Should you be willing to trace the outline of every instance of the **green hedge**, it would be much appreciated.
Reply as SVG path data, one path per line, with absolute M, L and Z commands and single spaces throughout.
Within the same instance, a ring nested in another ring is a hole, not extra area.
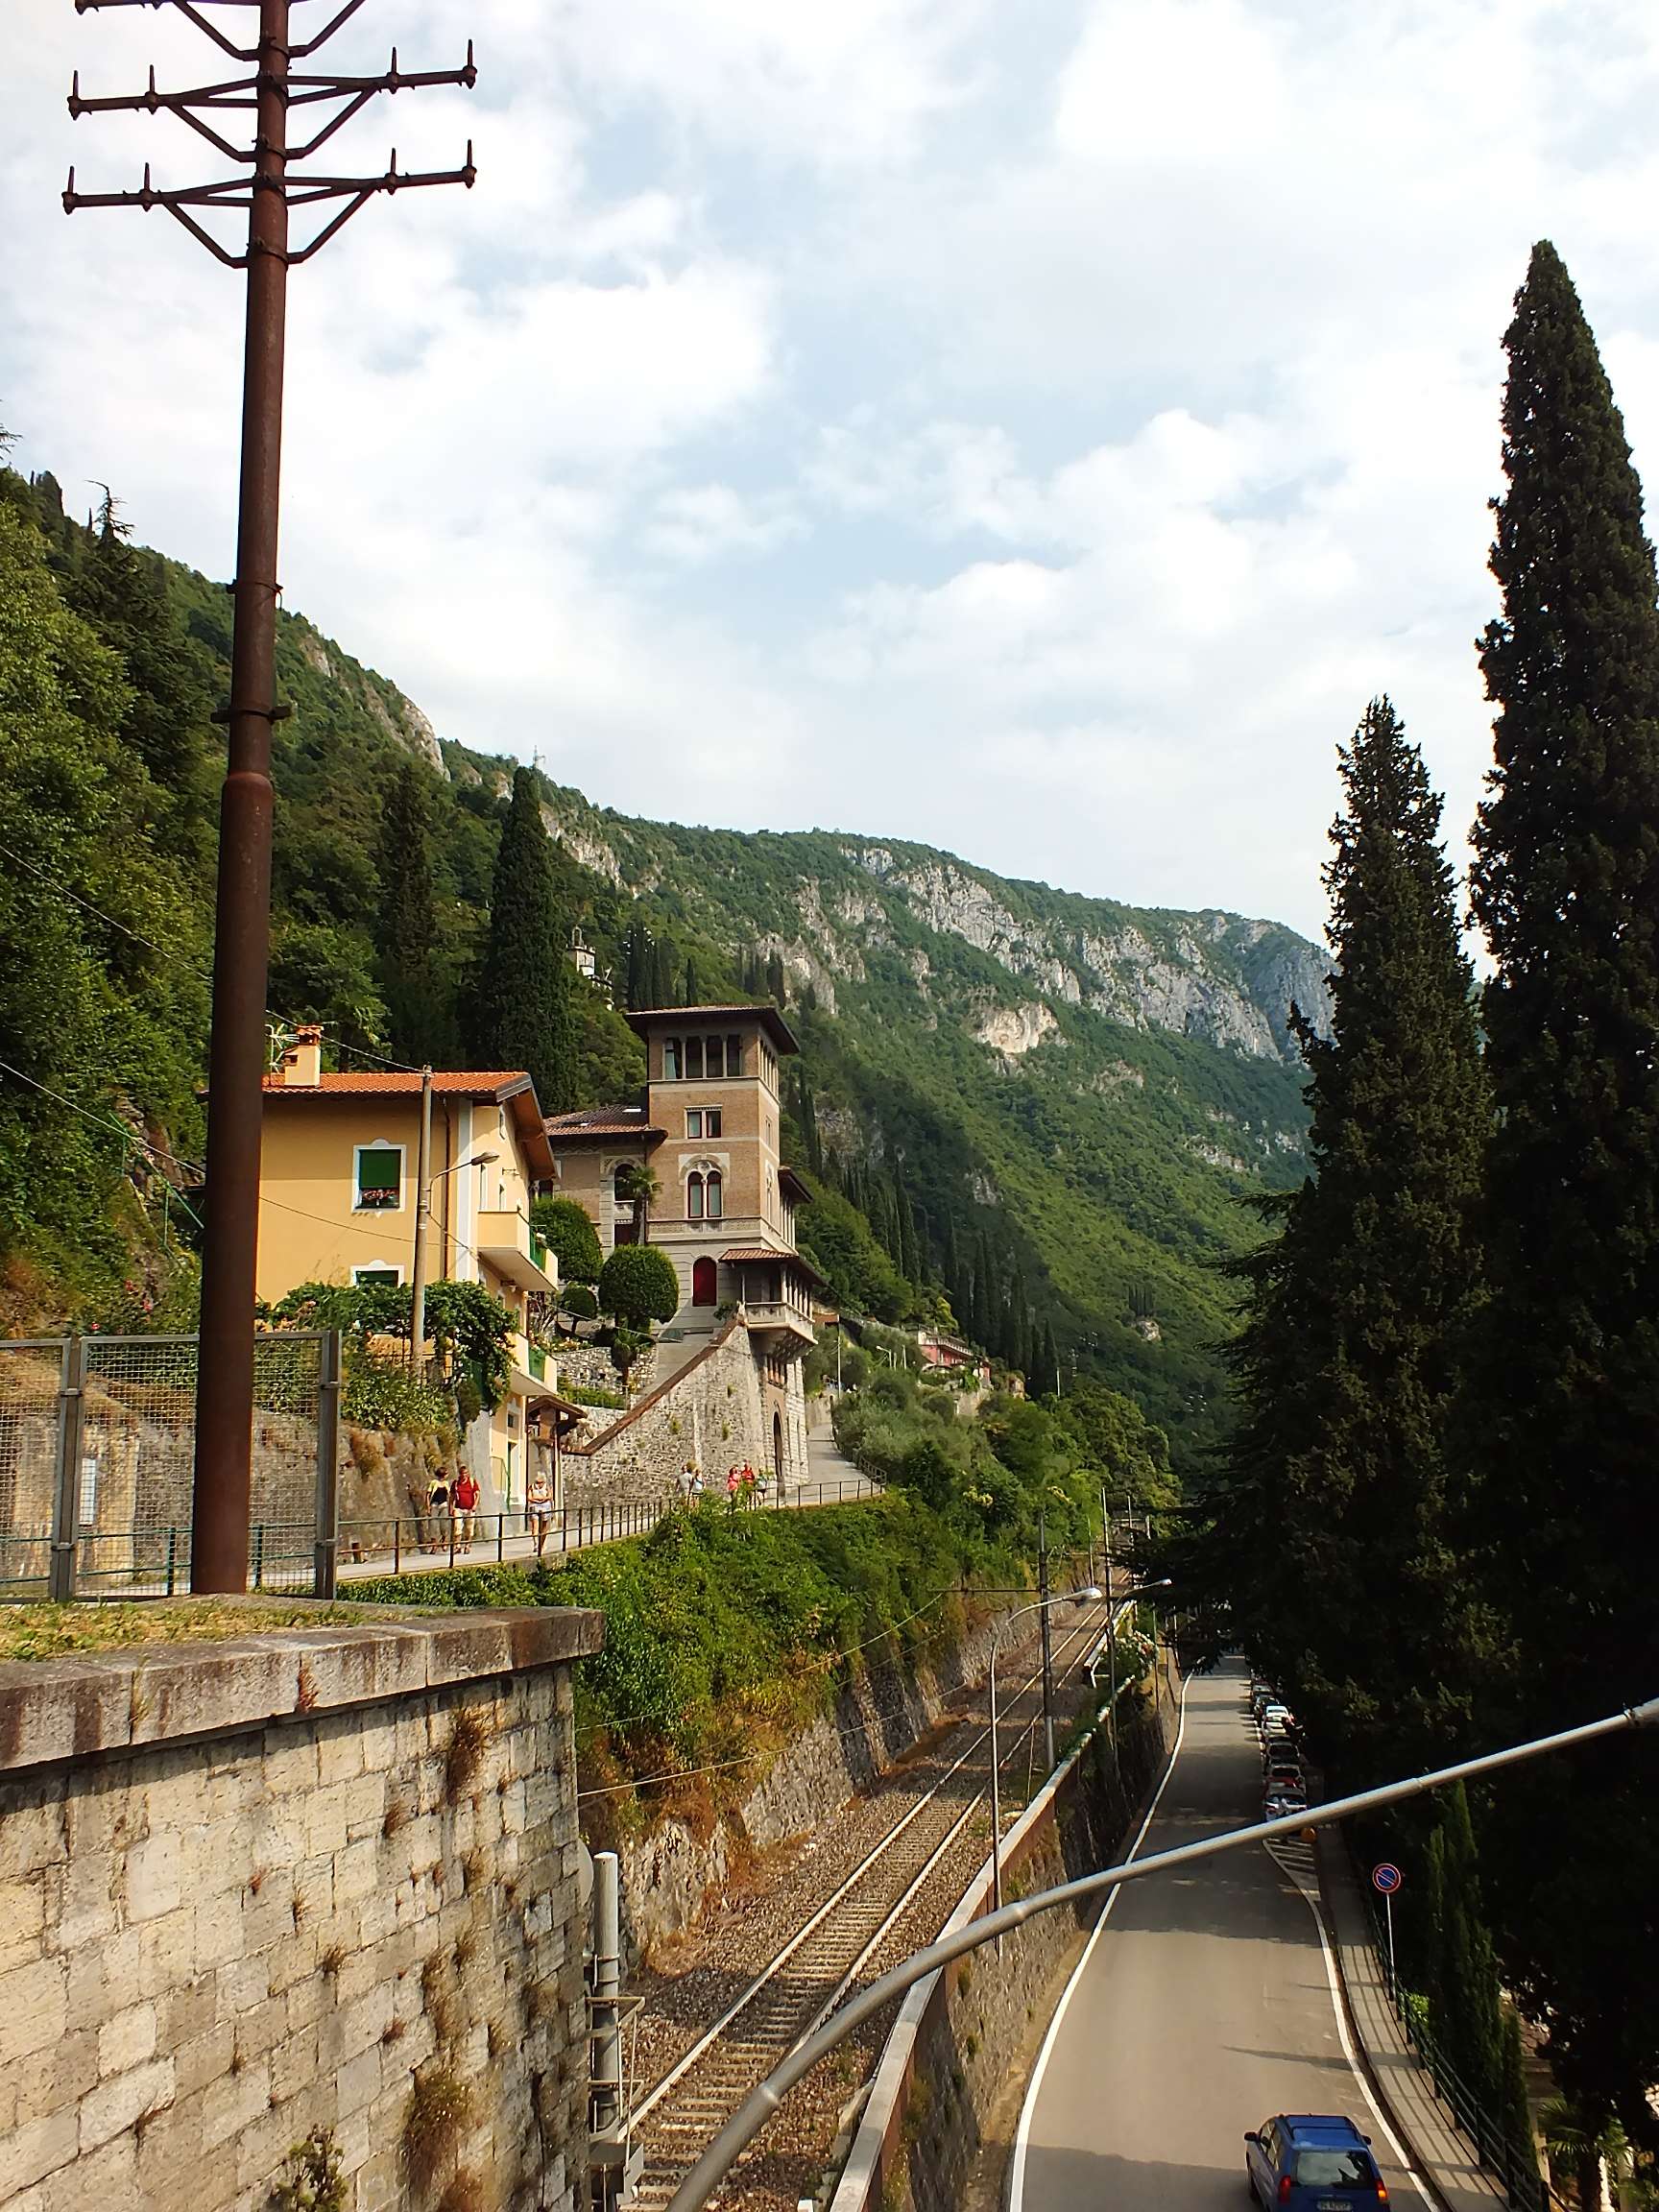
M 675 1511 L 645 1538 L 600 1547 L 552 1569 L 490 1566 L 353 1583 L 351 1600 L 461 1607 L 543 1604 L 596 1607 L 606 1615 L 606 1647 L 578 1669 L 577 1721 L 585 1777 L 613 1768 L 620 1780 L 703 1767 L 782 1740 L 833 1702 L 836 1691 L 884 1647 L 914 1657 L 961 1634 L 967 1616 L 960 1587 L 974 1578 L 997 1584 L 1022 1575 L 1019 1561 L 974 1544 L 921 1503 L 902 1496 L 799 1513 L 732 1515 L 720 1500 Z

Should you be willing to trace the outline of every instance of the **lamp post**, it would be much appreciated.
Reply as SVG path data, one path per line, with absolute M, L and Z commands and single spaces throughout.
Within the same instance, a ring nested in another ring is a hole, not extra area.
M 1109 1684 L 1108 1721 L 1115 1761 L 1117 1754 L 1116 1720 L 1117 1679 L 1116 1672 L 1116 1622 L 1118 1614 L 1108 1601 L 1107 1646 L 1109 1658 Z M 1133 1587 L 1123 1594 L 1118 1611 L 1134 1603 L 1152 1591 L 1171 1588 L 1171 1578 L 1166 1577 L 1153 1582 Z M 1108 1557 L 1108 1585 L 1110 1584 L 1111 1561 Z
M 423 1372 L 424 1317 L 426 1286 L 425 1269 L 425 1227 L 430 1212 L 430 1196 L 438 1182 L 467 1169 L 494 1164 L 499 1154 L 486 1149 L 418 1183 L 412 1279 L 410 1358 L 413 1375 L 419 1381 Z
M 1041 1612 L 1046 1624 L 1048 1612 L 1056 1604 L 1072 1601 L 1091 1602 L 1099 1600 L 1104 1594 L 1097 1586 L 1088 1585 L 1078 1590 L 1030 1601 L 1005 1616 L 993 1634 L 990 1652 L 989 1678 L 992 1803 L 992 1853 L 994 1911 L 1001 1908 L 999 1759 L 998 1737 L 997 1659 L 1001 1634 L 1014 1621 L 1032 1611 Z

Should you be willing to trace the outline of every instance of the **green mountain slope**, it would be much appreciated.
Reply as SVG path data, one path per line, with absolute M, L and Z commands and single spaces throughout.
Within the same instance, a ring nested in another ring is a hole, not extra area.
M 886 1307 L 888 1319 L 938 1312 L 941 1286 L 963 1328 L 1036 1368 L 1050 1328 L 1063 1364 L 1135 1391 L 1188 1450 L 1211 1436 L 1229 1298 L 1217 1265 L 1257 1237 L 1247 1196 L 1301 1173 L 1301 1075 L 1286 1022 L 1293 999 L 1317 1022 L 1326 1006 L 1322 954 L 1286 928 L 1221 913 L 1153 912 L 1003 878 L 924 845 L 828 831 L 750 834 L 630 820 L 548 782 L 543 814 L 560 857 L 561 893 L 613 987 L 592 989 L 584 1007 L 581 1080 L 592 1096 L 614 1096 L 639 1080 L 638 1049 L 610 999 L 777 996 L 802 1039 L 810 1108 L 798 1093 L 789 1134 L 797 1159 L 864 1206 L 892 1261 L 836 1195 L 826 1199 L 819 1234 L 837 1289 Z M 271 1004 L 274 1022 L 321 1019 L 342 1049 L 385 1047 L 375 941 L 378 829 L 392 782 L 410 757 L 423 764 L 451 1040 L 466 1038 L 469 970 L 478 943 L 511 765 L 439 741 L 417 707 L 296 614 L 281 616 L 278 683 L 292 713 L 276 727 L 276 834 Z M 187 913 L 180 952 L 199 971 L 208 920 L 219 736 L 209 717 L 227 681 L 230 604 L 222 588 L 152 553 L 118 551 L 63 517 L 55 483 L 5 475 L 0 490 L 41 534 L 41 560 L 143 695 L 161 685 L 133 642 L 139 632 L 182 690 L 167 714 L 168 753 L 151 759 L 156 872 Z M 178 1083 L 151 1097 L 135 1074 L 118 1096 L 164 1129 L 184 1113 Z M 200 994 L 167 1013 L 179 1062 L 202 1064 Z M 105 604 L 120 595 L 125 630 Z

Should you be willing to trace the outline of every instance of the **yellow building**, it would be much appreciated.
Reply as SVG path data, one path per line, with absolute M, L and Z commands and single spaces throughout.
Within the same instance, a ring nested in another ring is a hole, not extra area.
M 264 1086 L 257 1296 L 272 1303 L 305 1282 L 410 1284 L 414 1270 L 422 1077 L 414 1072 L 324 1073 L 321 1030 L 302 1027 Z M 554 1163 L 531 1078 L 523 1070 L 433 1072 L 424 1258 L 424 1280 L 476 1281 L 510 1309 L 516 1320 L 510 1390 L 493 1413 L 481 1414 L 469 1432 L 465 1446 L 487 1513 L 522 1507 L 533 1430 L 545 1430 L 558 1406 L 552 1361 L 526 1339 L 526 1298 L 557 1289 L 557 1264 L 529 1228 L 530 1201 L 555 1176 Z

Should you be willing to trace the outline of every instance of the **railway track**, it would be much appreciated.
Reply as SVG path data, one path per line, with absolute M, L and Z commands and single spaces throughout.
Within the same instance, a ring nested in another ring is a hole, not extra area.
M 989 1801 L 989 1728 L 970 1721 L 968 1740 L 731 2001 L 718 2017 L 634 2104 L 635 2127 L 645 2152 L 644 2170 L 631 2202 L 644 2212 L 661 2212 L 699 2152 L 756 2084 L 856 1987 L 883 1965 L 901 1929 L 926 1908 L 929 1889 L 945 1885 L 952 1903 L 966 1876 L 961 1861 L 975 1861 L 984 1848 L 974 1822 Z M 998 1734 L 1004 1776 L 1041 1726 L 1040 1665 L 1003 1703 Z M 1097 1635 L 1104 1603 L 1080 1607 L 1078 1619 L 1055 1634 L 1057 1684 Z M 776 2194 L 742 2189 L 745 2207 Z M 800 2189 L 776 2193 L 780 2201 L 794 2205 Z M 902 1801 L 905 1783 L 898 1779 L 888 1789 Z M 945 1913 L 940 1911 L 926 1933 L 934 1934 Z

